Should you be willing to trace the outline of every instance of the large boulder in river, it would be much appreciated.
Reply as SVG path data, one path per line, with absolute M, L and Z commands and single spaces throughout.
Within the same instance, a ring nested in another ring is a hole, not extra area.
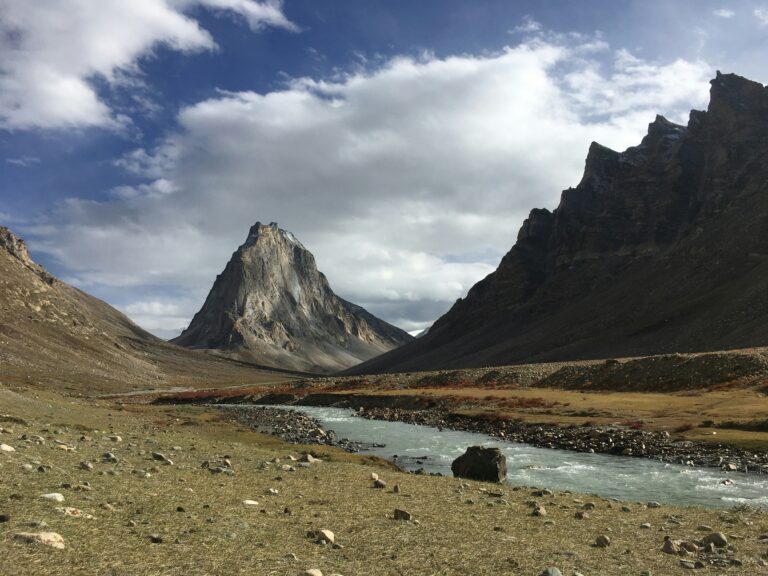
M 480 446 L 472 446 L 467 449 L 465 454 L 454 460 L 451 467 L 454 476 L 457 477 L 489 482 L 503 482 L 506 478 L 507 472 L 506 461 L 505 457 L 498 448 L 487 448 Z

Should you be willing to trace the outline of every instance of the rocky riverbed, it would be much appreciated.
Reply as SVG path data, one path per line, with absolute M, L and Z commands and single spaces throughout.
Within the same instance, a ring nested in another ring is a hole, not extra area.
M 751 452 L 719 444 L 675 440 L 669 433 L 640 430 L 621 426 L 561 426 L 454 414 L 439 408 L 421 410 L 380 407 L 359 407 L 356 412 L 359 417 L 376 420 L 395 421 L 438 428 L 485 434 L 511 442 L 524 443 L 543 448 L 608 454 L 620 456 L 648 458 L 670 463 L 699 467 L 714 467 L 735 472 L 768 473 L 768 454 Z M 318 420 L 295 410 L 240 405 L 226 409 L 233 419 L 258 431 L 272 434 L 292 443 L 334 445 L 352 453 L 377 446 L 345 438 L 337 438 L 334 431 L 324 429 Z
M 768 454 L 751 452 L 719 444 L 675 440 L 666 432 L 652 432 L 620 426 L 573 426 L 567 427 L 510 420 L 458 415 L 439 409 L 411 410 L 383 407 L 360 407 L 357 412 L 358 416 L 369 419 L 396 421 L 447 429 L 486 434 L 511 442 L 526 443 L 537 447 L 609 454 L 621 456 L 649 458 L 665 462 L 700 467 L 716 467 L 729 471 L 768 473 Z
M 377 447 L 379 445 L 355 441 L 347 438 L 338 438 L 334 430 L 325 430 L 318 420 L 298 411 L 266 407 L 242 406 L 234 406 L 225 408 L 225 412 L 234 420 L 249 427 L 258 432 L 271 434 L 293 444 L 308 444 L 331 445 L 336 446 L 350 452 L 356 452 Z

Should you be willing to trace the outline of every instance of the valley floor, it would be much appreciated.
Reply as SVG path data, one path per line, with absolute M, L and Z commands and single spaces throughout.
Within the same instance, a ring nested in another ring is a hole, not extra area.
M 219 412 L 197 406 L 158 406 L 65 398 L 50 392 L 0 388 L 0 442 L 15 449 L 0 453 L 0 575 L 50 574 L 171 575 L 236 574 L 299 575 L 312 568 L 326 575 L 458 575 L 539 574 L 548 567 L 556 567 L 564 574 L 677 574 L 699 561 L 709 573 L 750 574 L 766 572 L 767 513 L 743 508 L 724 511 L 618 502 L 572 493 L 535 494 L 535 490 L 402 473 L 383 461 L 330 448 L 289 445 L 224 420 Z M 681 556 L 662 552 L 665 538 L 699 542 L 709 534 L 703 526 L 726 535 L 730 547 L 712 553 L 701 551 Z M 66 547 L 62 550 L 18 541 L 16 533 L 46 531 L 60 533 Z M 337 547 L 318 543 L 306 533 L 323 529 L 333 531 Z M 303 465 L 295 460 L 308 450 L 324 461 Z M 385 489 L 374 489 L 370 473 L 376 473 L 388 483 Z M 392 519 L 396 507 L 414 515 L 410 521 Z M 546 509 L 546 515 L 532 516 L 534 502 Z M 594 546 L 601 535 L 610 538 L 608 547 Z M 40 497 L 60 492 L 63 503 Z M 115 456 L 112 462 L 104 462 L 106 452 Z

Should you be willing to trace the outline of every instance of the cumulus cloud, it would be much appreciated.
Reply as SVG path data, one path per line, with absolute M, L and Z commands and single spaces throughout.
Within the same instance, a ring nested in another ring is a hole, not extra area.
M 268 25 L 295 28 L 283 15 L 279 3 L 247 0 L 100 0 L 96 3 L 79 0 L 40 0 L 30 1 L 0 0 L 0 129 L 93 127 L 118 127 L 129 122 L 99 97 L 92 81 L 96 77 L 113 84 L 122 84 L 136 72 L 138 59 L 160 44 L 185 52 L 214 49 L 215 41 L 186 11 L 197 6 L 234 14 L 246 19 L 252 29 L 258 29 Z
M 489 55 L 396 57 L 381 67 L 331 78 L 296 78 L 277 91 L 224 93 L 181 110 L 178 128 L 154 149 L 137 149 L 120 163 L 134 175 L 145 175 L 146 185 L 117 192 L 108 203 L 70 199 L 47 222 L 53 232 L 33 235 L 34 247 L 55 256 L 81 286 L 166 286 L 185 295 L 190 304 L 170 316 L 192 318 L 217 274 L 255 221 L 276 221 L 296 234 L 313 253 L 336 292 L 409 330 L 424 328 L 492 269 L 514 242 L 520 223 L 533 206 L 555 207 L 561 190 L 579 181 L 590 140 L 619 149 L 638 143 L 656 112 L 684 121 L 689 109 L 706 104 L 711 69 L 705 62 L 648 62 L 625 52 L 594 48 L 595 38 L 572 37 L 566 41 L 540 37 Z M 168 317 L 144 307 L 134 318 Z
M 757 18 L 758 22 L 761 26 L 768 26 L 768 8 L 758 8 L 753 11 L 755 17 Z

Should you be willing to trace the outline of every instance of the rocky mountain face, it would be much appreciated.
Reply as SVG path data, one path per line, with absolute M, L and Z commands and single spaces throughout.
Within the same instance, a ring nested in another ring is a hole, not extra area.
M 233 356 L 277 367 L 316 372 L 328 372 L 347 368 L 408 342 L 413 338 L 405 332 L 375 317 L 362 308 L 344 300 L 333 293 L 325 276 L 318 271 L 313 255 L 289 232 L 281 229 L 274 223 L 267 225 L 257 223 L 252 227 L 244 244 L 239 247 L 215 282 L 202 308 L 195 316 L 187 329 L 172 342 L 186 347 L 222 350 Z
M 503 258 L 497 270 L 478 283 L 419 340 L 355 369 L 362 372 L 399 371 L 453 367 L 473 367 L 527 361 L 582 359 L 761 346 L 768 345 L 768 87 L 732 74 L 719 74 L 711 83 L 711 100 L 707 111 L 692 111 L 687 126 L 676 125 L 658 115 L 640 144 L 619 153 L 593 142 L 588 152 L 583 178 L 577 186 L 564 191 L 556 210 L 534 209 L 518 233 L 517 242 Z
M 237 384 L 276 378 L 274 373 L 259 370 L 171 345 L 142 330 L 121 313 L 105 303 L 55 278 L 31 259 L 24 242 L 5 227 L 0 227 L 0 386 L 46 386 L 77 393 L 121 392 L 130 390 L 179 386 L 210 386 L 216 384 Z

